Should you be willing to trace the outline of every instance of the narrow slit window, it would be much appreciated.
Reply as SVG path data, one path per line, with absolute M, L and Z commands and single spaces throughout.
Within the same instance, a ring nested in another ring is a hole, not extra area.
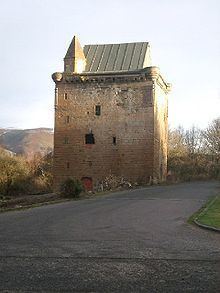
M 96 105 L 95 108 L 95 114 L 96 116 L 100 116 L 101 114 L 101 106 L 100 105 Z
M 66 164 L 67 169 L 71 168 L 70 167 L 70 163 L 68 161 Z
M 66 116 L 66 123 L 70 123 L 70 116 Z
M 64 95 L 64 99 L 67 100 L 68 98 L 68 94 L 66 92 Z
M 69 144 L 69 139 L 70 138 L 66 137 L 64 139 L 64 144 Z
M 113 140 L 113 144 L 116 145 L 116 137 L 114 135 Z
M 88 144 L 95 144 L 95 141 L 93 133 L 88 133 L 90 134 L 86 134 L 85 137 L 85 143 Z

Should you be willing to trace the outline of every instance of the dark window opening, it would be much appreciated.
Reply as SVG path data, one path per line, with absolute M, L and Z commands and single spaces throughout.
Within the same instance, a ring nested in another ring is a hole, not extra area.
M 96 105 L 95 108 L 95 115 L 100 116 L 101 114 L 101 106 L 100 105 Z
M 70 121 L 70 116 L 66 116 L 66 123 L 69 123 Z
M 69 144 L 69 139 L 70 138 L 66 137 L 64 139 L 64 144 Z
M 71 168 L 70 167 L 70 163 L 68 161 L 66 165 L 67 169 Z
M 64 95 L 64 99 L 67 100 L 68 98 L 68 94 L 66 92 Z
M 113 144 L 116 145 L 116 137 L 113 137 Z
M 86 134 L 85 137 L 85 143 L 88 144 L 95 144 L 95 141 L 93 133 L 88 133 L 90 134 Z

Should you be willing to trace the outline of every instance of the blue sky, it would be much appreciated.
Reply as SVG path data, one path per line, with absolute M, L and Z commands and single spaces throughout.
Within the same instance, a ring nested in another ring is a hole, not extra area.
M 139 41 L 149 41 L 151 45 L 153 65 L 159 66 L 163 75 L 173 86 L 169 101 L 169 122 L 171 127 L 175 127 L 180 124 L 187 128 L 194 124 L 200 127 L 204 127 L 213 119 L 220 116 L 220 0 L 154 0 L 110 0 L 86 0 L 82 1 L 68 0 L 8 0 L 0 3 L 0 33 L 1 37 L 0 56 L 1 73 L 0 84 L 0 102 L 1 108 L 0 127 L 16 127 L 20 128 L 45 127 L 53 127 L 53 115 L 54 85 L 50 75 L 54 72 L 63 70 L 63 57 L 74 34 L 78 35 L 82 44 L 130 42 Z

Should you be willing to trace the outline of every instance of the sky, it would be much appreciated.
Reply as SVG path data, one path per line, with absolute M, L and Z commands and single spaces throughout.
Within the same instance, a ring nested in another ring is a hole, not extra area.
M 169 124 L 171 128 L 181 125 L 185 128 L 189 128 L 193 125 L 202 128 L 206 127 L 212 120 L 220 116 L 220 0 L 115 0 L 85 0 L 81 1 L 69 0 L 0 0 L 0 34 L 1 38 L 0 51 L 0 64 L 1 68 L 0 79 L 0 127 L 24 128 L 53 127 L 54 123 L 54 84 L 51 78 L 52 72 L 63 71 L 63 59 L 74 34 L 78 36 L 82 45 L 88 44 L 117 43 L 143 41 L 150 41 L 153 65 L 159 66 L 162 74 L 166 80 L 172 84 L 172 89 L 169 99 Z

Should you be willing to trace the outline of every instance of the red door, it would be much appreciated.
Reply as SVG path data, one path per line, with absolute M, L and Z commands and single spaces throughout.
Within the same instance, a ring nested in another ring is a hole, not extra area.
M 92 191 L 93 189 L 93 185 L 92 178 L 90 177 L 84 177 L 81 179 L 83 184 L 86 191 Z

